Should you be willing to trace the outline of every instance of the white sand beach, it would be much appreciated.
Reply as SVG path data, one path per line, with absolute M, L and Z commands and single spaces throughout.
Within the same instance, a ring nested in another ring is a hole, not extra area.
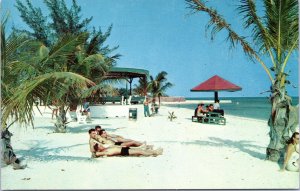
M 30 127 L 26 128 L 11 127 L 9 131 L 13 132 L 12 143 L 16 154 L 24 159 L 28 166 L 25 170 L 13 170 L 12 166 L 1 167 L 1 189 L 126 189 L 266 189 L 294 189 L 299 188 L 299 173 L 289 172 L 279 172 L 279 164 L 264 160 L 265 152 L 269 140 L 268 133 L 269 128 L 266 121 L 237 117 L 224 114 L 227 120 L 227 125 L 216 125 L 191 122 L 193 110 L 162 106 L 157 116 L 145 118 L 140 112 L 136 121 L 130 121 L 127 117 L 111 118 L 94 118 L 91 123 L 81 124 L 74 122 L 69 123 L 68 132 L 64 134 L 52 133 L 54 124 L 51 120 L 51 111 L 46 110 L 44 114 L 35 118 L 35 130 Z M 161 146 L 164 150 L 164 154 L 156 157 L 109 157 L 92 159 L 88 144 L 89 137 L 87 131 L 99 124 L 109 132 L 152 144 L 157 148 Z M 174 111 L 177 118 L 171 122 L 168 118 L 168 111 Z

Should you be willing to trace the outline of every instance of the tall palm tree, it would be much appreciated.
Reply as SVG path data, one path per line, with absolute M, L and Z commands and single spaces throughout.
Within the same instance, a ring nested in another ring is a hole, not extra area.
M 153 76 L 150 76 L 150 82 L 148 86 L 150 86 L 147 88 L 149 88 L 152 94 L 152 96 L 154 100 L 158 97 L 159 103 L 160 106 L 160 97 L 164 95 L 165 95 L 165 91 L 169 88 L 173 86 L 173 84 L 169 82 L 167 82 L 167 77 L 166 79 L 167 73 L 168 72 L 163 71 L 159 73 L 158 73 L 156 77 L 154 79 Z
M 270 141 L 266 152 L 267 158 L 272 161 L 278 161 L 289 135 L 289 131 L 294 132 L 298 118 L 297 112 L 291 104 L 291 99 L 288 95 L 286 89 L 286 85 L 291 83 L 287 79 L 288 74 L 285 72 L 286 66 L 292 53 L 298 50 L 299 37 L 298 36 L 298 0 L 263 0 L 263 15 L 259 15 L 257 9 L 256 4 L 254 0 L 239 0 L 240 4 L 237 8 L 241 16 L 244 20 L 244 29 L 249 30 L 251 34 L 251 38 L 243 37 L 233 30 L 231 26 L 215 9 L 207 7 L 206 3 L 201 0 L 186 0 L 187 6 L 195 12 L 202 12 L 207 13 L 210 18 L 206 29 L 211 29 L 211 38 L 214 39 L 215 35 L 222 30 L 227 32 L 227 38 L 234 48 L 239 43 L 242 47 L 244 52 L 250 59 L 259 63 L 263 68 L 270 80 L 271 86 L 270 92 L 271 92 L 270 98 L 272 106 L 270 117 L 268 123 L 270 130 Z M 262 59 L 268 57 L 272 65 L 268 66 L 264 59 Z
M 149 91 L 149 83 L 147 78 L 143 79 L 140 78 L 138 82 L 140 83 L 136 84 L 135 83 L 135 88 L 133 90 L 134 93 L 141 96 L 146 96 L 148 91 Z

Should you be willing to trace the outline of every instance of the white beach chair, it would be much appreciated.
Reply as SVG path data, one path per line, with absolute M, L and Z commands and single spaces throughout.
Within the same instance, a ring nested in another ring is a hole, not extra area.
M 126 104 L 124 98 L 124 96 L 121 96 L 121 105 L 122 105 Z
M 127 100 L 127 105 L 131 105 L 131 101 L 132 97 L 131 94 Z
M 86 121 L 87 116 L 86 115 L 82 115 L 82 113 L 78 110 L 76 111 L 77 121 L 79 123 L 84 123 L 85 125 Z

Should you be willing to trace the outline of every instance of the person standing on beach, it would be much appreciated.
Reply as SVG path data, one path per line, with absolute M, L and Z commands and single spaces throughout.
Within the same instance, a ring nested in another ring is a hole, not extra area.
M 149 104 L 151 101 L 150 102 L 149 98 L 146 98 L 143 104 L 144 106 L 144 116 L 147 117 L 147 116 L 150 117 Z
M 298 132 L 294 132 L 292 136 L 287 143 L 288 143 L 287 149 L 286 150 L 284 162 L 281 170 L 282 171 L 286 170 L 285 169 L 289 171 L 299 172 L 299 134 Z
M 57 104 L 58 106 L 58 102 L 59 101 L 56 100 L 52 101 L 53 108 L 52 111 L 52 120 L 53 120 L 54 115 L 56 119 L 58 115 L 58 108 Z
M 87 119 L 89 119 L 90 121 L 91 117 L 90 119 L 91 113 L 90 115 L 89 101 L 88 103 L 85 99 L 83 106 L 83 110 L 84 108 L 83 113 L 87 115 Z

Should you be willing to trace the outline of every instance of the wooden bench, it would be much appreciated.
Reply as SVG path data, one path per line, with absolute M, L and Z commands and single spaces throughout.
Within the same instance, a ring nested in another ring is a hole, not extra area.
M 208 123 L 217 124 L 221 124 L 226 125 L 226 118 L 223 117 L 220 113 L 214 112 L 208 112 L 201 120 L 202 123 Z

